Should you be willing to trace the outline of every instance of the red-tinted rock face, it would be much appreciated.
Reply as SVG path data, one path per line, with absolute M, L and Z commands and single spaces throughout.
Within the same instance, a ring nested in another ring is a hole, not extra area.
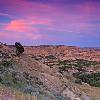
M 60 47 L 55 46 L 43 47 L 39 46 L 41 47 L 25 47 L 26 52 L 25 50 L 25 52 L 26 54 L 37 55 L 45 56 L 52 55 L 58 58 L 63 60 L 70 59 L 85 59 L 89 60 L 100 61 L 100 50 L 92 49 L 86 49 L 77 47 L 63 46 L 58 46 Z

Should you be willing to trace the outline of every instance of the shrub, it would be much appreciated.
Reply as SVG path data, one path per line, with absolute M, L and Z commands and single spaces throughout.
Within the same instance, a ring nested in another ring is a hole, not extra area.
M 3 60 L 0 64 L 1 65 L 5 67 L 8 67 L 12 66 L 12 62 L 11 61 Z
M 75 83 L 80 84 L 82 84 L 82 80 L 81 79 L 77 79 L 76 78 Z
M 65 71 L 66 71 L 66 66 L 62 66 L 60 67 L 59 68 L 59 72 L 62 73 Z
M 8 61 L 4 60 L 0 62 L 0 73 L 2 73 L 3 74 L 6 70 L 7 72 L 9 68 L 12 68 L 12 61 Z
M 25 79 L 30 80 L 30 78 L 29 73 L 25 72 L 23 72 L 23 77 L 25 77 Z
M 52 55 L 48 55 L 50 56 L 46 56 L 45 58 L 50 59 L 56 59 L 56 57 Z

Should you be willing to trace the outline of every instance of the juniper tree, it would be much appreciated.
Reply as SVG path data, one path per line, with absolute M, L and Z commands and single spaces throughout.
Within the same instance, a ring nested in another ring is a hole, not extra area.
M 16 51 L 17 56 L 21 56 L 19 55 L 22 54 L 24 52 L 24 48 L 21 44 L 20 42 L 17 42 L 15 43 Z

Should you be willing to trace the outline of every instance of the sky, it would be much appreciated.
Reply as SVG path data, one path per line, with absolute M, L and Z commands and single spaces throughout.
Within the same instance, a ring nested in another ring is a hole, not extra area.
M 10 44 L 14 44 L 16 41 L 20 42 L 24 45 L 67 45 L 71 46 L 90 47 L 100 47 L 100 0 L 0 0 L 0 41 L 4 43 Z

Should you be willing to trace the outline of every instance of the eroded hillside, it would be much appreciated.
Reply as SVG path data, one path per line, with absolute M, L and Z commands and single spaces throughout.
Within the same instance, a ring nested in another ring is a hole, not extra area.
M 89 73 L 89 74 L 94 73 L 99 73 L 99 69 L 100 65 L 99 60 L 100 62 L 100 52 L 99 50 L 89 49 L 82 49 L 77 47 L 57 46 L 47 46 L 29 47 L 25 47 L 25 52 L 19 57 L 16 56 L 15 52 L 15 48 L 16 47 L 3 45 L 0 49 L 0 84 L 1 84 L 6 87 L 9 87 L 21 92 L 22 93 L 29 94 L 38 100 L 93 100 L 98 100 L 100 99 L 100 95 L 98 91 L 100 91 L 100 90 L 97 86 L 97 92 L 95 88 L 92 90 L 91 88 L 94 86 L 89 86 L 89 83 L 87 83 L 83 82 L 80 77 L 80 81 L 76 81 L 78 77 L 74 77 L 73 74 L 79 73 L 79 75 Z M 98 93 L 96 95 L 91 93 L 93 90 Z M 10 100 L 14 100 L 13 98 Z M 27 99 L 30 100 L 32 99 Z

